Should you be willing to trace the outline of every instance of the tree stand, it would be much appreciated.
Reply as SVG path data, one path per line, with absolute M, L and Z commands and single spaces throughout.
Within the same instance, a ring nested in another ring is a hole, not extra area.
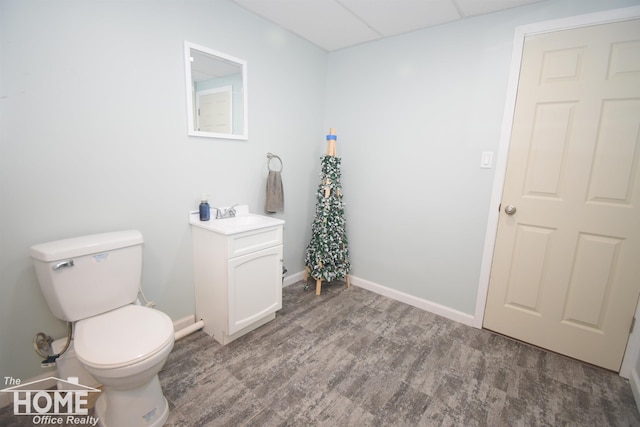
M 316 282 L 316 295 L 320 295 L 321 291 L 322 279 L 313 277 Z M 306 282 L 307 281 L 310 274 L 309 268 L 307 267 L 305 271 L 304 281 Z M 345 277 L 346 285 L 347 288 L 351 287 L 350 286 L 350 279 L 348 273 Z
M 342 201 L 340 178 L 340 159 L 336 155 L 336 136 L 332 128 L 327 138 L 328 144 L 327 153 L 322 159 L 321 181 L 316 194 L 316 213 L 312 228 L 312 235 L 310 243 L 307 247 L 305 277 L 305 282 L 310 275 L 316 280 L 316 295 L 320 295 L 323 281 L 329 282 L 339 278 L 345 278 L 347 287 L 350 287 L 349 271 L 350 267 L 347 240 L 345 229 L 344 203 Z

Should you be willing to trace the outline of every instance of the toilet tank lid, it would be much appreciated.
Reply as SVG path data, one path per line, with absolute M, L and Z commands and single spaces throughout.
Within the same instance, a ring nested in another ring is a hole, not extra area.
M 30 248 L 31 257 L 37 260 L 49 262 L 86 255 L 104 252 L 111 250 L 143 244 L 143 237 L 140 231 L 136 230 L 127 230 L 121 231 L 89 235 L 49 242 L 35 245 Z

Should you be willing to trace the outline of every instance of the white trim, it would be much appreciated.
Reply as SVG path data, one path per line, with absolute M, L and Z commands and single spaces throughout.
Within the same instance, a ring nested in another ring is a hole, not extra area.
M 286 276 L 283 282 L 283 287 L 285 287 L 289 286 L 293 284 L 304 280 L 305 273 L 304 269 L 303 271 Z
M 249 140 L 248 107 L 247 61 L 232 56 L 188 41 L 184 41 L 185 82 L 187 110 L 187 128 L 189 136 L 209 137 L 226 139 L 241 140 Z M 198 131 L 194 129 L 194 110 L 195 104 L 194 97 L 195 95 L 192 81 L 191 64 L 191 49 L 197 50 L 225 61 L 237 64 L 242 71 L 242 80 L 243 124 L 242 129 L 234 133 L 223 134 L 219 133 Z
M 449 319 L 469 326 L 473 326 L 473 316 L 439 304 L 423 299 L 414 296 L 358 277 L 350 275 L 350 283 L 353 285 L 407 304 Z
M 174 332 L 177 332 L 184 329 L 189 327 L 195 323 L 195 315 L 191 314 L 193 315 L 188 315 L 174 321 L 173 322 L 173 326 Z
M 356 276 L 350 275 L 350 284 L 389 298 L 408 304 L 415 307 L 473 327 L 473 316 L 439 304 L 378 284 Z M 304 270 L 289 276 L 285 279 L 283 287 L 289 286 L 304 280 L 305 272 Z
M 640 5 L 626 8 L 617 9 L 565 18 L 517 27 L 515 31 L 511 68 L 503 118 L 502 130 L 499 144 L 495 175 L 490 203 L 476 303 L 473 325 L 481 329 L 485 309 L 499 216 L 498 208 L 500 204 L 505 180 L 507 157 L 509 146 L 519 73 L 522 57 L 522 51 L 525 37 L 531 35 L 627 20 L 640 18 Z M 625 352 L 625 358 L 629 355 Z
M 633 330 L 629 337 L 622 364 L 621 365 L 619 375 L 630 380 L 635 373 L 636 379 L 638 376 L 636 364 L 639 359 L 640 353 L 640 304 L 637 303 L 636 307 L 635 318 L 636 323 L 633 328 Z M 637 398 L 635 402 L 638 402 Z
M 629 382 L 632 392 L 636 405 L 636 407 L 640 409 L 640 377 L 637 370 L 631 370 L 631 375 L 629 379 Z

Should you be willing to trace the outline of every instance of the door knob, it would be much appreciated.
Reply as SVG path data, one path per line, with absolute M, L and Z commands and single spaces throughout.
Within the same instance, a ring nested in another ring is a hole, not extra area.
M 515 206 L 513 205 L 507 205 L 504 210 L 506 214 L 511 215 L 515 214 L 517 210 Z

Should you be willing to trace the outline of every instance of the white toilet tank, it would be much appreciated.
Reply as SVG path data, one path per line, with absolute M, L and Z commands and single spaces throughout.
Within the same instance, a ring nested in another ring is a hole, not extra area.
M 57 318 L 71 322 L 97 315 L 134 302 L 137 297 L 142 271 L 142 252 L 143 236 L 137 229 L 78 237 L 35 245 L 30 248 L 30 254 L 34 261 L 36 273 L 43 293 L 50 309 Z

